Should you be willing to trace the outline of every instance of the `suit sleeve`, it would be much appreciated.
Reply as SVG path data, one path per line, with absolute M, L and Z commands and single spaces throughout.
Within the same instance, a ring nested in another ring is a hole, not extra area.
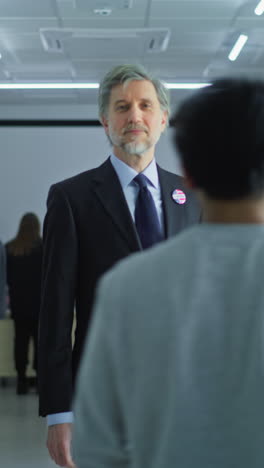
M 124 404 L 122 394 L 123 377 L 120 373 L 119 323 L 116 317 L 116 312 L 118 308 L 118 302 L 112 294 L 111 287 L 103 281 L 103 287 L 101 282 L 94 312 L 92 324 L 88 340 L 85 347 L 79 373 L 75 397 L 74 412 L 75 417 L 73 437 L 73 456 L 78 468 L 128 468 L 130 459 L 130 450 L 126 430 Z
M 47 213 L 44 221 L 43 242 L 42 285 L 39 331 L 39 366 L 38 370 L 40 405 L 39 411 L 41 416 L 54 413 L 69 411 L 71 407 L 72 389 L 72 349 L 71 336 L 76 288 L 77 269 L 78 247 L 76 228 L 72 207 L 66 194 L 60 186 L 51 186 L 47 202 Z

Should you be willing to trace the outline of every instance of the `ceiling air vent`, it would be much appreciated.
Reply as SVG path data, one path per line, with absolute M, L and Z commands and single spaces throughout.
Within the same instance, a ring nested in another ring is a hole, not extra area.
M 101 16 L 110 16 L 112 14 L 112 10 L 109 8 L 101 8 L 99 9 L 95 9 L 93 10 L 94 14 Z
M 132 8 L 133 6 L 134 0 L 104 0 L 106 1 L 100 0 L 90 0 L 89 2 L 86 0 L 75 0 L 75 7 L 83 9 L 87 8 L 91 9 L 125 9 Z
M 159 53 L 166 50 L 169 42 L 170 34 L 170 30 L 166 28 L 108 29 L 63 29 L 47 28 L 40 30 L 40 35 L 43 46 L 46 51 L 58 53 L 73 50 L 75 45 L 84 46 L 86 50 L 90 49 L 96 50 L 99 54 L 101 45 L 106 46 L 105 42 L 110 41 L 109 44 L 115 53 L 122 47 L 128 47 L 138 52 L 149 53 Z

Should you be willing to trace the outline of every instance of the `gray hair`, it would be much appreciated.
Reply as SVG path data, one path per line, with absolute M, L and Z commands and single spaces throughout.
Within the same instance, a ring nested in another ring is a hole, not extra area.
M 128 64 L 117 66 L 111 69 L 102 80 L 100 84 L 98 98 L 99 114 L 100 118 L 107 115 L 111 92 L 113 87 L 120 84 L 126 84 L 137 79 L 138 81 L 145 80 L 150 81 L 153 85 L 156 91 L 159 102 L 162 110 L 167 112 L 169 118 L 170 108 L 169 91 L 161 81 L 153 76 L 140 65 Z

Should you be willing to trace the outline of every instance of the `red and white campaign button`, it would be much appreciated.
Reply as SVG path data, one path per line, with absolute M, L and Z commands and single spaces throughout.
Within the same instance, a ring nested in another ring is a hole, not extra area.
M 186 201 L 186 197 L 185 193 L 181 190 L 179 189 L 175 189 L 172 193 L 172 198 L 176 203 L 180 204 L 184 204 Z

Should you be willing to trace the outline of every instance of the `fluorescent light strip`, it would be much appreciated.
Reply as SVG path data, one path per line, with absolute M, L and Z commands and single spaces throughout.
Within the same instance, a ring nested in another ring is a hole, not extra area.
M 261 0 L 255 9 L 255 11 L 254 11 L 256 15 L 260 15 L 259 16 L 263 14 L 264 10 L 264 0 Z
M 208 86 L 210 86 L 211 83 L 164 83 L 167 88 L 170 89 L 197 89 L 202 88 Z
M 241 34 L 243 35 L 240 35 L 234 46 L 231 51 L 228 57 L 230 61 L 235 61 L 239 55 L 241 51 L 248 39 L 248 36 Z
M 0 81 L 0 89 L 95 89 L 99 88 L 99 83 L 1 83 Z
M 99 83 L 0 83 L 0 89 L 95 89 L 99 88 Z M 209 83 L 164 83 L 168 89 L 196 89 L 211 85 Z

